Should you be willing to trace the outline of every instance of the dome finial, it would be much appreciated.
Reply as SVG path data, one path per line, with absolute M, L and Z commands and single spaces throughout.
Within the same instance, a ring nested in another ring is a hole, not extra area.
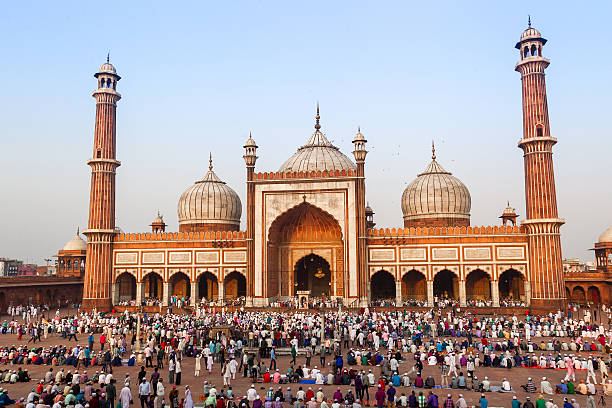
M 107 54 L 107 58 L 106 62 L 109 63 L 110 63 L 110 49 Z
M 80 234 L 80 227 L 77 227 L 77 230 L 76 235 L 79 236 Z
M 531 28 L 531 18 L 529 14 L 528 17 L 528 28 Z
M 435 151 L 435 147 L 433 139 L 432 142 L 432 160 L 435 160 L 436 158 Z
M 317 131 L 320 130 L 321 127 L 319 122 L 320 118 L 319 104 L 317 101 L 316 115 L 315 120 L 316 118 L 315 128 Z
M 212 152 L 210 152 L 209 157 L 209 169 L 211 172 L 213 168 L 212 159 Z

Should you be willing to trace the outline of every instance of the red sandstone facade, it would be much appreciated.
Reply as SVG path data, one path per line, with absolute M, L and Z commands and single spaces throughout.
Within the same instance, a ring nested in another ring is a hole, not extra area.
M 274 300 L 295 297 L 299 292 L 342 299 L 349 306 L 365 306 L 371 299 L 392 298 L 398 302 L 411 298 L 433 306 L 437 298 L 456 298 L 463 305 L 480 300 L 499 306 L 501 299 L 519 300 L 535 307 L 555 310 L 565 304 L 559 229 L 564 220 L 558 219 L 551 148 L 557 141 L 550 136 L 544 76 L 548 61 L 540 55 L 545 41 L 535 29 L 527 29 L 520 40 L 521 60 L 515 69 L 522 74 L 524 135 L 519 145 L 525 152 L 525 182 L 527 218 L 520 227 L 515 225 L 516 213 L 502 215 L 504 226 L 470 227 L 470 197 L 467 188 L 437 163 L 434 150 L 430 164 L 403 196 L 404 228 L 373 229 L 373 211 L 366 208 L 365 174 L 366 140 L 359 130 L 353 141 L 355 163 L 341 153 L 320 130 L 318 107 L 314 135 L 276 172 L 255 172 L 258 146 L 250 136 L 243 148 L 246 171 L 246 231 L 238 231 L 241 205 L 235 193 L 212 172 L 212 159 L 208 174 L 183 194 L 179 203 L 179 233 L 165 232 L 158 221 L 152 224 L 153 234 L 116 234 L 114 222 L 116 153 L 115 148 L 116 83 L 120 78 L 108 62 L 96 73 L 100 85 L 94 93 L 97 103 L 93 158 L 88 162 L 92 169 L 86 269 L 83 307 L 109 310 L 112 304 L 129 301 L 137 305 L 156 299 L 166 306 L 171 297 L 185 298 L 193 306 L 202 299 L 215 300 L 245 296 L 247 306 L 265 306 Z M 442 190 L 423 187 L 424 179 L 444 182 Z

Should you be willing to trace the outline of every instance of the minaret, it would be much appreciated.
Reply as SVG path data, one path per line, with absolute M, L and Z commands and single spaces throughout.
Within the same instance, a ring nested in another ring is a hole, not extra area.
M 516 47 L 520 52 L 521 59 L 516 65 L 515 70 L 521 74 L 522 84 L 523 118 L 523 136 L 518 145 L 524 152 L 526 212 L 526 219 L 523 223 L 527 230 L 529 249 L 529 266 L 528 277 L 531 287 L 531 306 L 537 308 L 556 309 L 564 307 L 566 301 L 560 238 L 560 228 L 565 222 L 558 217 L 552 154 L 552 149 L 557 140 L 550 135 L 549 121 L 545 81 L 545 70 L 549 65 L 549 60 L 542 56 L 542 48 L 547 42 L 536 29 L 532 28 L 529 20 L 529 26 L 523 33 Z
M 367 141 L 358 127 L 358 131 L 353 141 L 354 149 L 353 154 L 355 158 L 357 166 L 357 178 L 355 186 L 355 202 L 357 222 L 357 235 L 358 239 L 357 244 L 357 268 L 359 281 L 358 284 L 358 292 L 360 300 L 360 306 L 367 307 L 369 298 L 368 294 L 369 282 L 369 278 L 367 270 L 366 229 L 366 222 L 365 179 L 365 173 L 364 166 L 367 153 L 366 146 Z M 317 105 L 317 124 L 319 115 Z
M 247 275 L 246 306 L 253 306 L 255 253 L 254 251 L 255 225 L 255 211 L 254 207 L 255 195 L 254 174 L 255 165 L 258 157 L 257 152 L 258 147 L 253 139 L 250 133 L 249 137 L 244 146 L 245 151 L 244 158 L 247 170 L 247 259 Z
M 83 298 L 83 308 L 89 310 L 96 308 L 100 311 L 108 311 L 112 308 L 111 295 L 112 273 L 112 248 L 115 231 L 115 176 L 116 168 L 121 164 L 116 159 L 116 105 L 121 96 L 116 91 L 116 85 L 120 78 L 107 56 L 107 60 L 95 75 L 98 81 L 98 89 L 94 91 L 92 96 L 96 99 L 96 117 L 92 158 L 87 163 L 92 169 L 88 229 L 83 232 L 87 237 L 87 255 L 85 271 Z

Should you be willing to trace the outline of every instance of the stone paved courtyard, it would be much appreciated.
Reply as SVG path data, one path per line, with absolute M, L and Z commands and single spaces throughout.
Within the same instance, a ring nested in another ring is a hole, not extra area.
M 487 375 L 493 385 L 500 385 L 505 376 L 509 381 L 517 393 L 501 393 L 491 392 L 486 395 L 490 407 L 510 407 L 512 396 L 516 394 L 520 401 L 524 401 L 527 395 L 534 401 L 540 393 L 526 394 L 520 387 L 531 376 L 538 387 L 542 376 L 546 376 L 554 386 L 565 376 L 566 370 L 516 368 L 510 369 L 486 367 L 477 369 L 476 376 L 481 380 Z M 183 396 L 185 383 L 190 385 L 195 404 L 202 405 L 204 379 L 212 383 L 220 390 L 224 387 L 219 364 L 214 365 L 212 375 L 205 370 L 205 361 L 202 360 L 202 370 L 198 379 L 194 375 L 195 358 L 187 357 L 183 359 L 182 380 L 179 394 Z M 3 388 L 7 389 L 11 398 L 25 397 L 48 370 L 48 366 L 27 365 L 22 367 L 28 369 L 33 381 L 28 383 L 2 384 Z M 139 404 L 136 397 L 137 392 L 136 379 L 143 362 L 132 367 L 114 367 L 113 374 L 120 392 L 126 373 L 132 377 L 132 392 L 135 398 L 135 404 Z M 435 389 L 441 404 L 449 392 L 455 400 L 462 392 L 469 406 L 476 405 L 481 394 L 474 391 Z M 87 345 L 87 335 L 79 335 L 78 343 L 73 340 L 69 342 L 58 336 L 50 336 L 39 345 L 46 346 L 65 344 L 72 346 L 76 344 Z M 231 384 L 236 396 L 243 396 L 251 384 L 251 379 L 243 378 L 240 372 Z M 0 335 L 0 346 L 26 344 L 28 337 L 24 336 L 22 341 L 18 343 L 16 334 Z M 437 385 L 440 381 L 440 366 L 424 366 L 423 377 L 433 375 Z M 402 354 L 405 360 L 400 365 L 400 375 L 410 370 L 414 361 L 411 355 Z M 278 359 L 278 367 L 281 373 L 286 373 L 291 357 L 282 354 Z M 311 386 L 316 393 L 319 386 L 314 384 L 283 384 L 283 393 L 289 385 L 294 394 L 301 385 L 306 390 Z M 258 383 L 256 386 L 262 398 L 270 386 L 277 387 L 279 385 Z M 169 392 L 167 363 L 161 371 L 167 393 Z M 337 386 L 322 385 L 326 396 L 330 399 Z M 398 397 L 404 392 L 408 396 L 413 389 L 401 386 L 396 388 Z M 576 371 L 577 379 L 576 383 L 586 379 L 586 371 Z M 586 403 L 586 396 L 573 395 L 583 408 Z M 554 402 L 561 407 L 563 402 L 563 395 L 553 395 Z M 369 368 L 377 377 L 380 373 L 380 367 L 365 367 L 366 373 Z M 0 370 L 17 369 L 18 366 L 0 364 Z M 88 376 L 92 376 L 101 366 L 87 368 Z M 319 364 L 319 356 L 312 356 L 311 367 Z M 302 366 L 305 362 L 305 356 L 298 356 L 297 363 Z M 95 335 L 95 351 L 99 350 L 98 335 Z M 370 398 L 372 401 L 375 389 L 370 386 Z M 341 386 L 342 393 L 353 387 Z M 65 370 L 74 370 L 74 367 L 63 366 Z M 326 374 L 331 368 L 327 367 L 322 371 Z M 153 369 L 147 368 L 148 378 Z M 589 353 L 577 353 L 587 357 Z M 430 391 L 423 389 L 424 395 Z M 60 367 L 54 367 L 55 373 Z M 264 359 L 268 364 L 270 359 Z M 599 385 L 597 391 L 602 391 Z M 332 359 L 328 357 L 327 363 Z

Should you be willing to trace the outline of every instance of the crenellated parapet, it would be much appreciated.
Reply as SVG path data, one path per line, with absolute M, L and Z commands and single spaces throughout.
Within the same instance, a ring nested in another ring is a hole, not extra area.
M 246 231 L 207 231 L 205 232 L 181 232 L 147 233 L 125 233 L 117 234 L 115 238 L 115 242 L 131 242 L 154 241 L 217 241 L 221 240 L 232 241 L 244 241 L 246 238 Z
M 260 172 L 254 173 L 254 181 L 284 180 L 289 179 L 319 179 L 342 178 L 351 177 L 349 178 L 357 177 L 357 172 L 351 169 L 344 170 L 332 170 L 302 171 L 272 172 Z

